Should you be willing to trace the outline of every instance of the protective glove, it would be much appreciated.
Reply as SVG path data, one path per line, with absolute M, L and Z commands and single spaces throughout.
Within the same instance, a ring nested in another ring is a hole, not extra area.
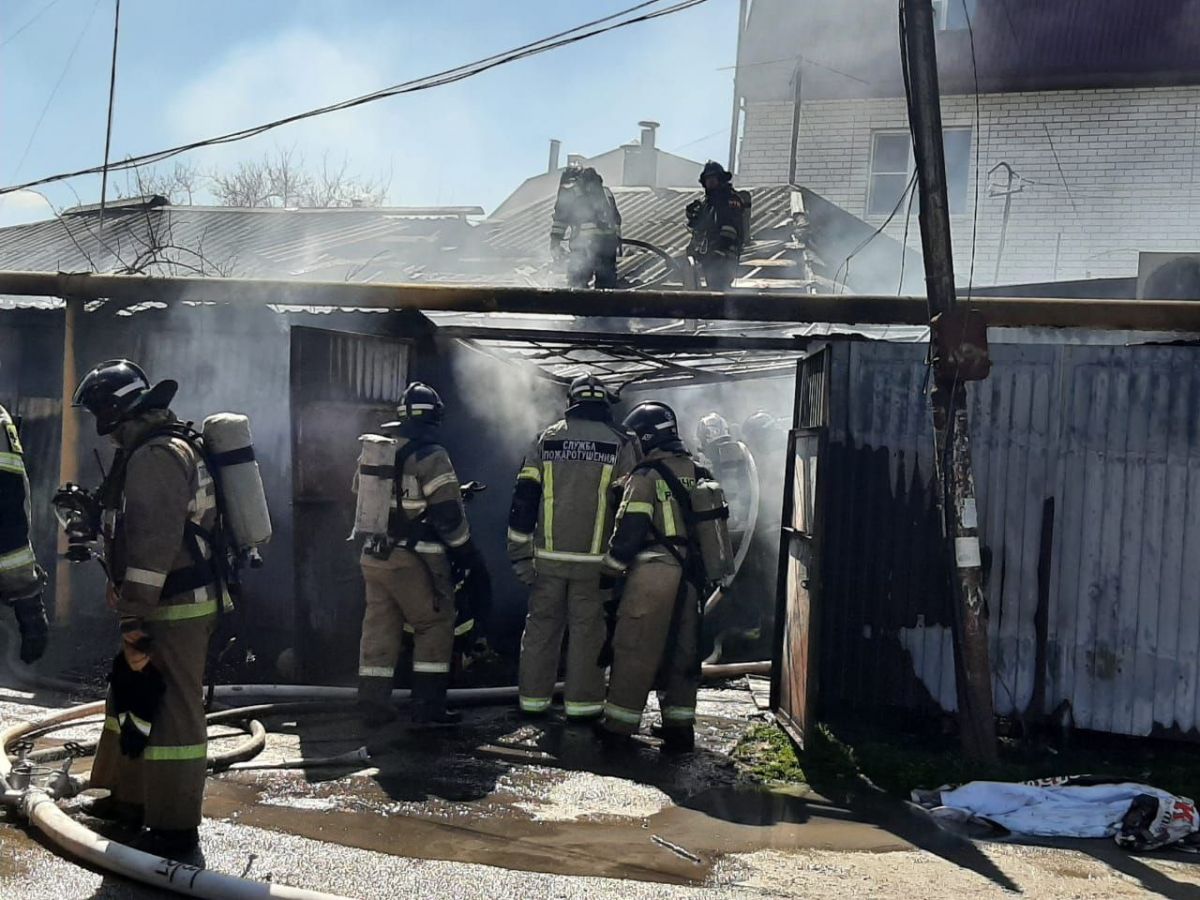
M 473 618 L 480 621 L 486 621 L 490 612 L 492 600 L 492 589 L 490 575 L 480 559 L 480 563 L 472 567 L 465 576 L 461 593 L 462 599 L 466 612 Z
M 141 756 L 149 742 L 155 718 L 165 691 L 165 681 L 161 673 L 152 663 L 146 662 L 139 672 L 129 667 L 124 650 L 115 656 L 109 678 L 113 707 L 120 730 L 119 742 L 122 754 L 135 759 Z
M 134 672 L 139 672 L 151 662 L 150 653 L 152 646 L 150 635 L 143 630 L 144 626 L 140 618 L 133 617 L 126 617 L 121 620 L 122 653 L 130 669 Z
M 48 644 L 49 627 L 39 586 L 38 593 L 13 600 L 13 606 L 21 638 L 19 656 L 23 663 L 30 664 L 41 658 Z
M 525 586 L 532 586 L 536 580 L 536 568 L 533 559 L 527 557 L 512 561 L 512 569 L 517 579 Z

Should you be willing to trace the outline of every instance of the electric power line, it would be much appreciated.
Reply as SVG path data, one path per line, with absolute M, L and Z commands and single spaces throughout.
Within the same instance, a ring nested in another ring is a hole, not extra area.
M 61 0 L 51 0 L 30 18 L 0 42 L 0 48 L 4 47 L 35 23 L 46 13 L 57 4 Z
M 63 68 L 50 93 L 39 115 L 29 139 L 14 171 L 14 178 L 21 169 L 31 149 L 42 124 L 68 72 L 76 54 L 100 4 L 100 0 L 96 0 L 88 17 L 85 21 L 65 62 Z M 7 193 L 10 191 L 0 191 L 0 193 Z
M 1081 224 L 1080 219 L 1079 212 L 1063 169 L 1054 143 L 1049 129 L 1047 124 L 1044 121 L 1042 124 L 1054 158 L 1063 186 L 1066 191 L 1076 217 L 1077 224 Z
M 896 216 L 915 187 L 917 182 L 917 173 L 915 169 L 906 186 L 900 195 L 893 209 L 881 225 L 880 225 L 850 253 L 836 271 L 834 279 L 835 290 L 844 267 L 846 271 L 846 278 L 843 282 L 843 288 L 849 277 L 849 265 L 852 259 L 878 237 L 888 226 Z
M 120 171 L 157 163 L 196 149 L 242 141 L 292 123 L 352 108 L 376 101 L 458 82 L 498 67 L 622 28 L 667 16 L 701 5 L 708 0 L 682 0 L 664 8 L 641 12 L 663 0 L 647 0 L 624 10 L 498 54 L 427 76 L 381 89 L 365 95 L 292 115 L 263 124 L 122 160 L 107 167 L 108 171 Z M 59 181 L 104 172 L 105 166 L 94 166 L 88 168 L 44 177 L 25 183 L 0 188 L 0 195 Z M 633 13 L 641 13 L 631 18 L 623 18 Z
M 102 230 L 106 200 L 114 106 L 119 34 L 120 10 L 120 0 L 115 0 L 114 23 L 110 77 L 110 86 L 108 102 L 100 203 L 100 207 L 98 219 L 98 230 Z

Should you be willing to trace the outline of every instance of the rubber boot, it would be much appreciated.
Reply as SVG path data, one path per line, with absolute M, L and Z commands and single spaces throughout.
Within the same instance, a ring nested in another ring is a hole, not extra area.
M 412 680 L 412 721 L 416 724 L 457 725 L 461 720 L 461 713 L 446 709 L 446 699 L 449 682 L 449 673 L 414 673 Z
M 86 800 L 80 805 L 80 811 L 85 815 L 103 820 L 140 828 L 142 824 L 144 810 L 142 806 L 133 803 L 115 800 L 111 795 L 101 798 Z
M 391 694 L 392 678 L 360 677 L 358 686 L 357 701 L 360 721 L 367 728 L 377 728 L 394 720 L 399 713 L 391 702 Z
M 607 754 L 622 755 L 632 752 L 634 748 L 633 736 L 612 730 L 605 726 L 604 721 L 600 720 L 593 723 L 593 735 Z
M 694 750 L 694 727 L 690 725 L 682 726 L 663 726 L 659 732 L 663 742 L 660 752 L 669 755 L 674 755 L 690 753 Z

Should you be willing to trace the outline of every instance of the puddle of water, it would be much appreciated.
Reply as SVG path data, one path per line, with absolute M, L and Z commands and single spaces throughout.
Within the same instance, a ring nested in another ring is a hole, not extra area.
M 210 781 L 205 800 L 205 815 L 212 817 L 397 856 L 479 863 L 524 871 L 634 879 L 679 885 L 705 883 L 712 870 L 712 857 L 698 863 L 657 845 L 641 820 L 613 823 L 591 822 L 534 822 L 525 813 L 511 809 L 496 815 L 476 814 L 503 809 L 496 804 L 468 804 L 471 815 L 452 818 L 431 818 L 421 815 L 393 815 L 377 810 L 314 809 L 262 804 L 259 792 L 253 786 L 224 780 Z
M 766 787 L 738 785 L 711 789 L 698 794 L 683 802 L 685 807 L 725 821 L 743 825 L 764 827 L 782 824 L 804 824 L 813 817 L 813 800 L 801 794 Z

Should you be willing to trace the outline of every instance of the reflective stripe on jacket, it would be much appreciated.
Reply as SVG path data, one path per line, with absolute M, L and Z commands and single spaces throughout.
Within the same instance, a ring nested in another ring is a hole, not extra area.
M 569 414 L 547 429 L 530 445 L 518 474 L 509 520 L 508 543 L 509 557 L 514 560 L 536 557 L 540 570 L 562 569 L 575 565 L 597 565 L 603 557 L 612 531 L 620 482 L 638 462 L 638 446 L 635 437 L 609 421 Z
M 604 561 L 606 568 L 623 571 L 636 559 L 674 558 L 664 541 L 672 545 L 680 555 L 685 555 L 688 531 L 683 509 L 668 483 L 653 469 L 640 466 L 626 479 L 623 496 L 618 510 L 612 539 Z M 708 475 L 684 450 L 657 449 L 648 453 L 645 462 L 662 460 L 685 488 L 689 492 L 699 479 Z
M 470 539 L 470 530 L 461 496 L 459 480 L 446 450 L 436 443 L 424 443 L 404 459 L 403 468 L 393 487 L 392 508 L 388 534 L 402 546 L 412 543 L 412 549 L 422 553 L 444 553 L 447 548 L 462 548 Z M 398 437 L 398 454 L 410 443 L 411 438 Z
M 136 448 L 126 463 L 122 498 L 111 539 L 109 557 L 118 595 L 117 610 L 121 616 L 153 621 L 171 621 L 215 614 L 218 610 L 218 585 L 209 538 L 217 523 L 216 486 L 202 458 L 188 440 L 172 435 L 157 435 Z
M 30 490 L 19 438 L 14 421 L 7 411 L 0 405 L 0 599 L 9 596 L 20 596 L 36 586 L 38 582 L 36 560 L 30 541 L 30 525 L 31 519 Z

